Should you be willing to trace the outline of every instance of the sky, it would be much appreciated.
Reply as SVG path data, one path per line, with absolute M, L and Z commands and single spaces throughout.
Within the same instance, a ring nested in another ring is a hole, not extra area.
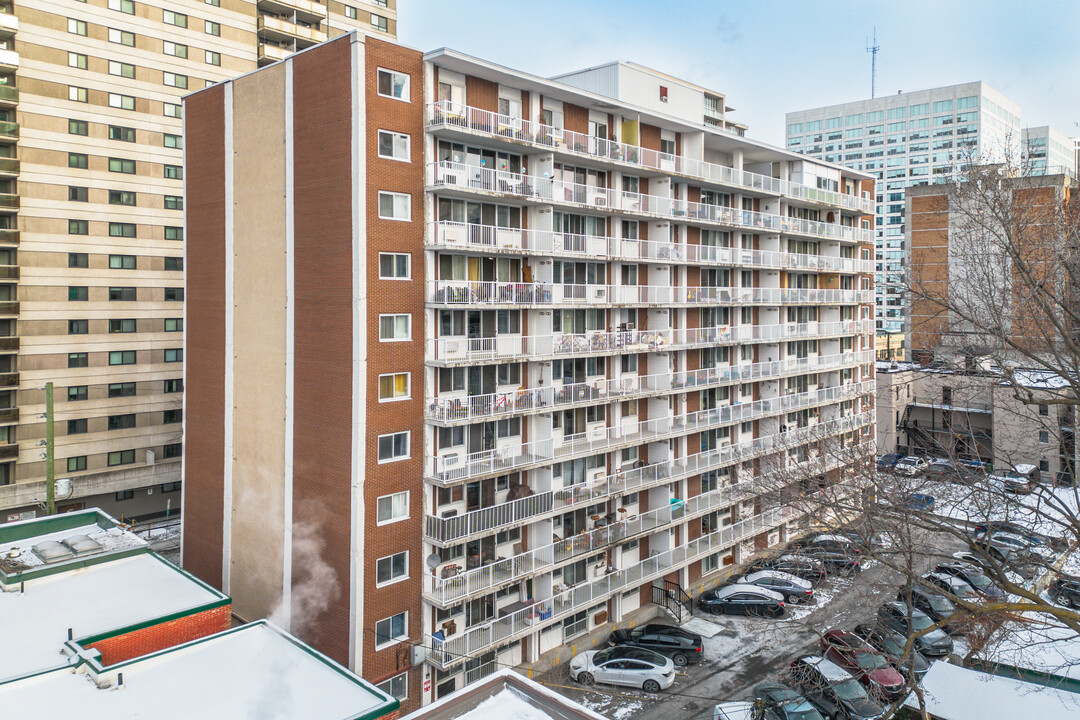
M 399 41 L 424 51 L 447 47 L 522 71 L 547 77 L 616 60 L 634 61 L 722 93 L 734 111 L 728 118 L 749 125 L 748 136 L 778 145 L 784 143 L 784 113 L 871 97 L 871 55 L 865 51 L 877 28 L 877 96 L 981 80 L 1020 104 L 1024 126 L 1050 125 L 1072 137 L 1080 136 L 1080 1 L 1078 0 L 909 0 L 886 2 L 875 0 L 619 0 L 398 0 Z

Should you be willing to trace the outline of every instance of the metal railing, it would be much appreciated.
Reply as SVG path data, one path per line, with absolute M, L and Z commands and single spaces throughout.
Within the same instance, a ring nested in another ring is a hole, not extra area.
M 786 196 L 816 203 L 822 203 L 872 214 L 875 208 L 873 198 L 826 190 L 726 166 L 592 136 L 447 101 L 428 104 L 428 126 L 462 128 L 489 135 L 572 153 L 581 154 L 673 174 L 686 175 L 709 182 Z
M 813 237 L 867 243 L 873 242 L 872 230 L 837 224 L 694 202 L 686 200 L 617 190 L 449 161 L 439 161 L 429 165 L 428 185 L 460 188 L 509 195 L 545 203 L 566 203 L 602 210 L 613 210 L 678 220 L 714 224 L 756 231 L 803 235 Z

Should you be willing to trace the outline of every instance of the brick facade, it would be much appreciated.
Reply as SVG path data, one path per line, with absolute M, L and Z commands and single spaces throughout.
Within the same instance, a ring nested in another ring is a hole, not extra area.
M 84 647 L 98 650 L 102 654 L 101 663 L 107 666 L 159 651 L 229 629 L 231 625 L 231 604 L 226 604 L 221 606 L 159 623 L 88 643 Z

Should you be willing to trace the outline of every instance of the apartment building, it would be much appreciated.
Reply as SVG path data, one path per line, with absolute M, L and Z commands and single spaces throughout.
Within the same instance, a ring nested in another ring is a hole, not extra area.
M 1034 176 L 1066 174 L 1075 178 L 1077 173 L 1075 146 L 1074 141 L 1065 134 L 1050 126 L 1038 126 L 1040 127 L 1023 128 L 1021 135 L 1022 159 L 1022 169 L 1025 174 Z
M 184 246 L 181 96 L 354 28 L 394 38 L 397 17 L 392 2 L 315 3 L 308 0 L 88 0 L 30 0 L 0 4 L 0 522 L 37 514 L 45 498 L 45 383 L 54 383 L 55 471 L 60 509 L 100 506 L 122 518 L 179 509 L 183 410 Z
M 778 499 L 778 479 L 791 477 L 795 492 L 846 479 L 836 448 L 873 452 L 872 177 L 748 139 L 706 121 L 712 94 L 643 69 L 603 93 L 579 74 L 573 84 L 524 73 L 446 49 L 425 54 L 355 33 L 186 98 L 188 277 L 184 567 L 229 593 L 241 618 L 266 613 L 414 708 L 508 665 L 524 664 L 593 630 L 652 607 L 654 585 L 678 597 L 750 555 L 798 533 L 810 520 Z

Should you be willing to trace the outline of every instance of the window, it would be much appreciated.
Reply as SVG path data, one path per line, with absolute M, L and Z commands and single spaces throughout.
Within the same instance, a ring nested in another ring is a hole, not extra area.
M 184 288 L 164 288 L 164 299 L 167 301 L 184 301 Z
M 381 558 L 377 560 L 377 566 L 376 579 L 377 585 L 383 585 L 408 578 L 408 551 Z
M 166 195 L 164 198 L 164 205 L 165 209 L 176 210 L 183 210 L 183 198 L 180 196 L 174 196 Z
M 85 187 L 69 186 L 69 201 L 78 202 L 88 202 L 88 188 Z
M 134 128 L 112 125 L 108 125 L 108 139 L 112 140 L 135 143 L 136 141 L 136 134 Z
M 411 156 L 410 147 L 410 136 L 407 134 L 384 130 L 378 130 L 378 153 L 380 157 L 395 159 L 405 161 L 409 161 Z
M 69 153 L 69 159 L 68 157 L 69 168 L 87 169 L 88 165 L 88 155 L 81 153 Z
M 380 316 L 380 341 L 398 341 L 409 340 L 411 336 L 411 315 L 407 314 L 384 314 Z
M 136 301 L 137 297 L 136 288 L 132 287 L 109 287 L 109 301 Z
M 186 89 L 188 86 L 188 76 L 169 72 L 163 72 L 163 85 Z
M 136 332 L 136 319 L 109 319 L 109 333 L 132 333 Z
M 376 635 L 375 639 L 376 649 L 407 638 L 407 612 L 401 612 L 391 617 L 376 622 L 375 629 Z
M 208 34 L 215 36 L 220 36 L 221 32 L 220 28 L 220 24 L 215 22 L 209 21 L 205 21 L 204 32 Z
M 114 61 L 109 61 L 108 70 L 110 75 L 118 76 L 133 79 L 135 76 L 135 66 L 131 64 Z
M 108 100 L 109 107 L 128 110 L 135 110 L 135 97 L 114 93 L 109 93 Z
M 69 100 L 76 102 L 80 102 L 84 103 L 88 102 L 88 90 L 85 88 L 69 86 Z
M 82 471 L 86 469 L 86 456 L 78 456 L 74 457 L 67 458 L 67 472 L 73 472 Z
M 183 228 L 176 226 L 166 226 L 164 229 L 164 239 L 168 240 L 181 241 L 183 240 Z
M 109 255 L 109 269 L 136 269 L 136 256 L 132 255 Z
M 68 334 L 88 334 L 88 320 L 83 319 L 79 320 L 68 320 Z
M 69 286 L 68 291 L 68 297 L 69 301 L 88 301 L 88 286 Z
M 119 11 L 128 14 L 134 14 L 134 4 L 133 0 L 109 0 L 108 5 L 109 9 Z
M 165 444 L 162 449 L 162 455 L 163 459 L 168 459 L 181 457 L 182 453 L 182 443 Z M 172 483 L 179 487 L 180 483 Z M 164 489 L 163 492 L 167 492 Z
M 183 380 L 178 378 L 173 379 L 167 379 L 163 381 L 163 393 L 175 393 L 183 391 Z
M 1049 435 L 1048 431 L 1039 431 L 1039 442 L 1044 444 L 1049 442 Z
M 354 7 L 346 5 L 344 8 L 344 13 L 347 18 L 352 19 L 357 19 L 357 9 Z
M 108 457 L 107 462 L 109 466 L 112 466 L 135 463 L 135 450 L 131 450 L 116 451 L 108 453 Z M 133 499 L 134 495 L 134 490 L 127 490 L 115 493 L 118 501 Z
M 379 192 L 379 217 L 385 219 L 401 220 L 406 221 L 411 220 L 411 196 L 407 194 L 391 192 Z
M 182 58 L 188 58 L 188 45 L 165 41 L 163 45 L 163 50 L 164 54 Z
M 386 253 L 380 253 L 380 279 L 410 279 L 410 262 L 411 256 L 408 254 Z
M 183 318 L 164 318 L 164 332 L 183 332 Z
M 86 21 L 68 18 L 68 32 L 76 35 L 87 36 L 87 25 Z
M 88 367 L 88 358 L 87 353 L 83 352 L 84 353 L 68 353 L 68 368 L 81 368 Z
M 372 13 L 371 16 L 371 24 L 373 28 L 384 32 L 388 32 L 388 18 Z
M 68 268 L 88 268 L 88 253 L 68 253 L 69 263 Z
M 167 117 L 178 118 L 182 118 L 182 106 L 178 104 L 167 103 L 163 103 L 163 115 Z
M 131 350 L 127 351 L 109 351 L 109 365 L 131 365 L 136 363 L 136 351 Z
M 87 433 L 87 419 L 84 418 L 80 419 L 67 420 L 67 435 L 83 434 Z
M 385 374 L 379 376 L 379 401 L 382 402 L 403 400 L 409 398 L 410 388 L 410 373 L 397 373 L 395 374 Z
M 377 524 L 383 524 L 397 521 L 409 518 L 409 490 L 397 493 L 380 497 L 377 500 Z
M 84 120 L 69 119 L 68 124 L 68 130 L 69 134 L 84 136 L 88 136 L 88 122 Z M 69 167 L 74 167 L 69 163 Z
M 181 257 L 164 257 L 164 270 L 169 271 L 181 271 L 184 269 L 183 258 Z
M 109 42 L 120 44 L 131 47 L 135 47 L 135 37 L 133 33 L 116 29 L 109 28 L 108 35 Z
M 1045 417 L 1049 416 L 1049 409 L 1048 405 L 1044 404 L 1038 404 L 1038 411 L 1039 415 Z
M 181 489 L 181 482 L 177 481 L 175 482 L 165 483 L 159 486 L 159 491 L 164 494 L 169 493 L 179 492 Z
M 109 171 L 112 172 L 130 174 L 134 174 L 136 170 L 135 161 L 129 159 L 109 158 Z
M 136 225 L 133 223 L 127 223 L 109 222 L 109 237 L 121 237 L 132 238 L 136 237 Z
M 179 27 L 184 28 L 188 27 L 188 19 L 186 15 L 167 10 L 163 10 L 163 22 Z
M 401 701 L 407 700 L 408 694 L 408 672 L 404 672 L 376 685 L 379 689 L 388 694 Z M 356 9 L 353 9 L 354 14 Z
M 162 422 L 165 424 L 174 424 L 182 422 L 182 410 L 178 409 L 168 410 L 163 412 L 163 418 Z
M 168 363 L 173 362 L 183 362 L 183 348 L 171 348 L 169 349 L 165 349 L 164 354 L 164 362 Z
M 207 50 L 205 53 L 205 63 L 215 66 L 221 66 L 221 56 L 219 52 L 211 51 Z
M 136 427 L 136 416 L 132 413 L 127 414 L 115 415 L 108 416 L 108 422 L 107 426 L 108 430 L 128 429 Z
M 409 101 L 409 75 L 379 68 L 377 72 L 377 77 L 378 93 L 383 96 L 397 99 L 405 101 Z
M 136 394 L 136 385 L 132 382 L 127 382 L 123 383 L 112 383 L 108 385 L 108 398 L 127 397 L 134 397 Z
M 181 166 L 175 165 L 164 165 L 164 177 L 167 179 L 183 179 L 183 171 Z
M 79 69 L 87 69 L 87 56 L 83 54 L 68 52 L 68 66 Z
M 132 206 L 136 205 L 136 193 L 133 192 L 109 190 L 109 204 Z
M 86 400 L 88 396 L 88 386 L 85 385 L 81 386 L 68 386 L 68 402 L 82 401 Z
M 1049 461 L 1045 460 L 1040 460 L 1039 467 L 1040 471 L 1045 472 L 1049 472 L 1050 468 Z

